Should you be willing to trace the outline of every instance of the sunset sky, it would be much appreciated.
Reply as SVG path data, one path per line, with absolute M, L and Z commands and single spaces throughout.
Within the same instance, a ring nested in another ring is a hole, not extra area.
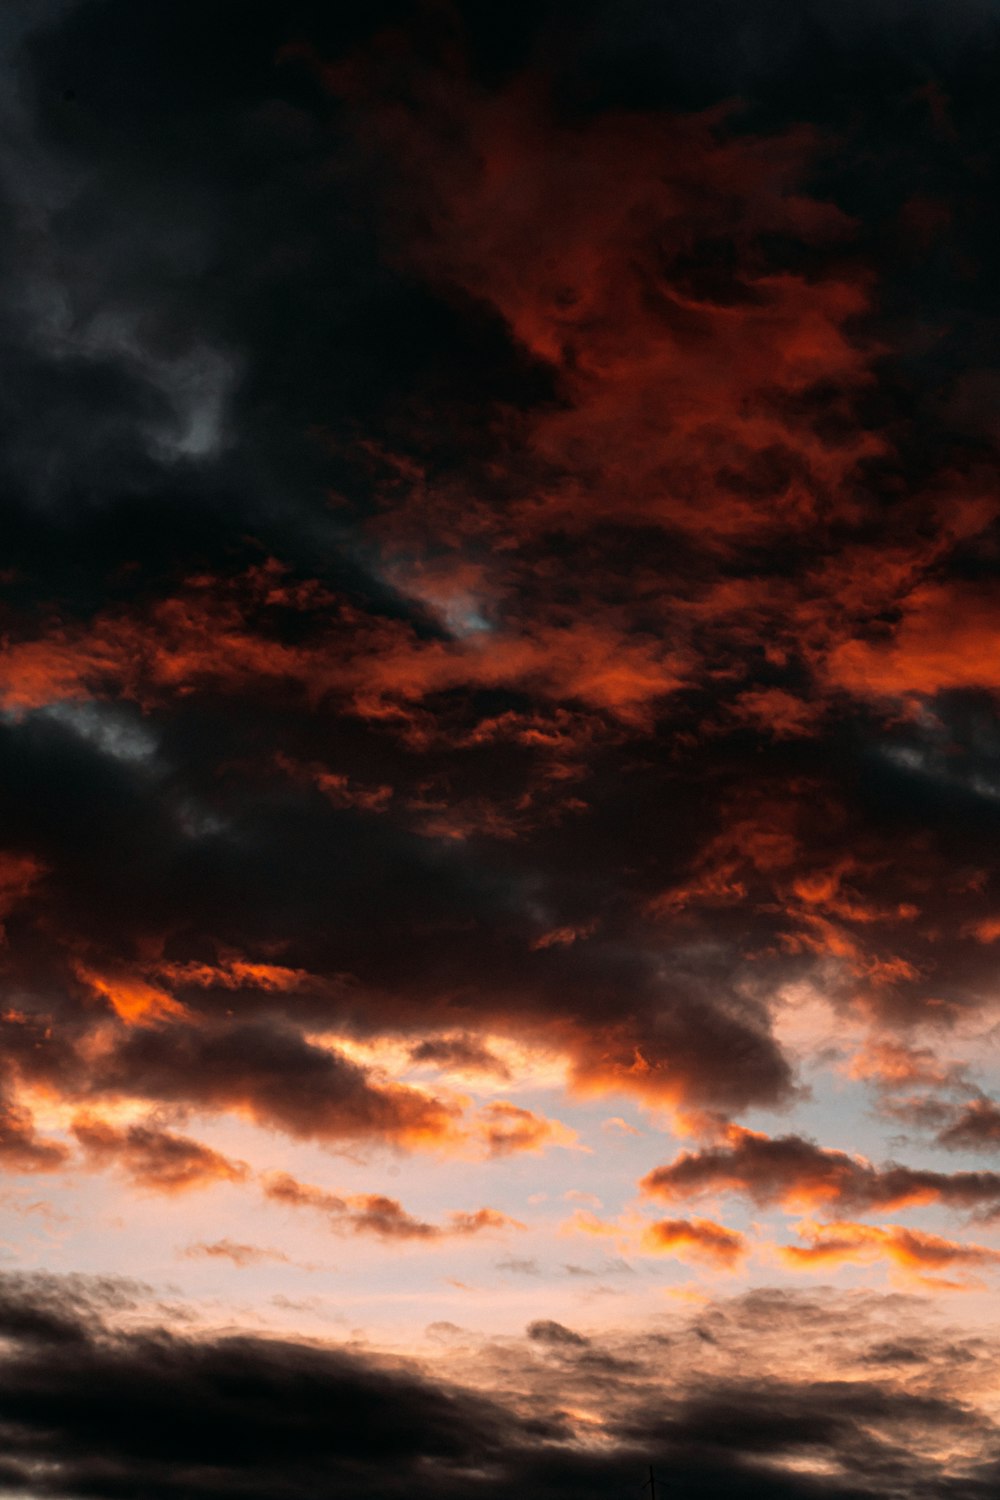
M 1000 31 L 997 0 L 367 0 L 8 0 L 0 12 L 0 423 L 0 1208 L 0 1494 L 30 1500 L 635 1500 L 653 1465 L 660 1500 L 996 1500 L 1000 1466 Z

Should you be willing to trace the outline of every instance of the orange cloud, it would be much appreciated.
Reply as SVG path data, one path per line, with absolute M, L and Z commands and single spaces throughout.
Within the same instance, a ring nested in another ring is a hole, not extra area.
M 246 988 L 259 989 L 268 992 L 291 992 L 321 982 L 303 970 L 239 959 L 231 959 L 217 964 L 195 963 L 158 963 L 152 969 L 157 975 L 175 984 L 204 988 L 220 988 L 232 990 Z
M 916 1048 L 888 1038 L 868 1039 L 863 1047 L 852 1057 L 846 1067 L 847 1075 L 855 1079 L 872 1080 L 883 1086 L 918 1085 L 933 1087 L 947 1086 L 955 1080 L 955 1065 L 940 1060 L 930 1048 Z
M 655 1253 L 690 1255 L 697 1259 L 702 1259 L 723 1269 L 731 1269 L 745 1257 L 747 1250 L 746 1237 L 735 1231 L 705 1218 L 661 1220 L 650 1225 L 643 1232 L 642 1245 L 645 1250 Z
M 379 1139 L 407 1147 L 452 1150 L 466 1142 L 462 1121 L 463 1101 L 444 1099 L 416 1087 L 394 1082 L 354 1063 L 341 1050 L 315 1044 L 283 1021 L 227 1022 L 221 1025 L 202 1018 L 197 1026 L 170 1024 L 131 1028 L 96 1060 L 92 1091 L 115 1097 L 150 1098 L 165 1102 L 195 1103 L 202 1108 L 238 1112 L 264 1126 L 281 1129 L 302 1140 Z
M 190 1014 L 185 1007 L 166 991 L 132 974 L 102 974 L 82 964 L 76 964 L 76 976 L 94 993 L 109 1001 L 117 1016 L 129 1026 L 147 1026 L 172 1018 L 191 1020 Z
M 742 692 L 733 703 L 731 711 L 737 720 L 762 729 L 778 740 L 813 736 L 817 733 L 825 711 L 825 705 L 808 702 L 780 688 L 753 688 Z
M 509 1101 L 495 1101 L 484 1106 L 479 1112 L 474 1129 L 474 1136 L 480 1140 L 490 1156 L 499 1157 L 525 1152 L 530 1153 L 540 1152 L 551 1146 L 560 1146 L 569 1149 L 578 1147 L 577 1133 L 557 1120 L 548 1119 Z
M 799 1135 L 774 1138 L 732 1124 L 725 1132 L 724 1144 L 699 1151 L 681 1153 L 674 1161 L 647 1174 L 640 1185 L 645 1194 L 672 1202 L 709 1193 L 740 1193 L 761 1204 L 778 1203 L 791 1209 L 836 1204 L 862 1212 L 938 1202 L 957 1208 L 1000 1211 L 1000 1174 L 989 1172 L 943 1173 L 893 1164 L 878 1168 L 862 1157 L 820 1147 Z
M 525 1225 L 496 1210 L 484 1208 L 471 1212 L 452 1212 L 443 1226 L 416 1219 L 408 1213 L 397 1200 L 379 1194 L 338 1195 L 316 1186 L 299 1182 L 288 1173 L 270 1173 L 264 1180 L 265 1195 L 271 1200 L 296 1208 L 308 1208 L 321 1212 L 337 1232 L 373 1235 L 384 1240 L 435 1240 L 509 1229 L 523 1229 Z
M 73 1132 L 89 1158 L 96 1166 L 117 1166 L 139 1187 L 152 1191 L 170 1194 L 208 1186 L 214 1183 L 244 1181 L 248 1174 L 246 1163 L 232 1161 L 199 1142 L 149 1125 L 136 1124 L 120 1129 L 95 1116 L 82 1114 L 73 1121 Z
M 597 920 L 575 926 L 563 926 L 551 929 L 547 931 L 532 942 L 532 948 L 537 951 L 556 946 L 569 946 L 579 940 L 585 939 L 593 935 L 597 925 Z
M 292 685 L 308 703 L 335 695 L 360 716 L 382 719 L 427 696 L 458 688 L 521 687 L 553 700 L 577 700 L 629 723 L 642 721 L 651 702 L 675 691 L 686 680 L 682 658 L 653 636 L 628 631 L 610 621 L 540 622 L 531 631 L 490 633 L 461 640 L 423 640 L 404 622 L 362 616 L 344 606 L 307 643 L 292 646 L 264 635 L 252 623 L 246 576 L 237 580 L 206 579 L 190 580 L 187 593 L 158 601 L 142 616 L 104 615 L 81 627 L 55 627 L 46 637 L 12 644 L 0 664 L 0 701 L 10 710 L 27 710 L 74 698 L 109 694 L 151 703 L 178 692 L 259 690 L 265 683 Z
M 779 1255 L 786 1264 L 797 1269 L 823 1269 L 836 1265 L 886 1259 L 908 1272 L 920 1273 L 968 1267 L 982 1267 L 1000 1264 L 1000 1252 L 977 1244 L 964 1244 L 901 1226 L 873 1226 L 850 1222 L 835 1221 L 827 1223 L 808 1223 L 798 1226 L 798 1234 L 809 1243 L 779 1247 Z
M 790 801 L 786 806 L 774 806 L 751 818 L 734 818 L 724 830 L 705 845 L 694 862 L 690 879 L 683 885 L 667 890 L 651 900 L 647 908 L 651 915 L 664 915 L 693 906 L 723 906 L 739 904 L 748 898 L 754 885 L 763 875 L 770 884 L 778 874 L 791 868 L 800 854 L 800 838 L 795 826 L 796 809 Z
M 275 764 L 297 781 L 311 783 L 337 808 L 351 807 L 365 812 L 382 813 L 388 809 L 393 797 L 393 789 L 390 785 L 362 783 L 344 773 L 333 772 L 316 763 L 303 764 L 280 752 L 275 757 Z
M 46 1141 L 38 1136 L 32 1115 L 24 1106 L 0 1093 L 0 1166 L 13 1173 L 34 1173 L 55 1171 L 66 1165 L 70 1154 L 67 1148 L 59 1142 Z
M 964 930 L 967 934 L 973 936 L 979 943 L 988 944 L 996 942 L 1000 937 L 1000 917 L 992 916 L 970 924 Z
M 266 1262 L 289 1263 L 289 1257 L 281 1251 L 223 1239 L 219 1241 L 208 1243 L 203 1242 L 190 1245 L 182 1253 L 188 1258 L 224 1259 L 241 1268 Z

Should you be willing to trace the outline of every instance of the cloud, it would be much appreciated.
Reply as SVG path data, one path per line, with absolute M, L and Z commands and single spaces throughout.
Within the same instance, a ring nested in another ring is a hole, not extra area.
M 579 1147 L 568 1110 L 605 1100 L 621 1162 L 638 1150 L 626 1103 L 705 1139 L 644 1179 L 675 1215 L 701 1195 L 730 1192 L 831 1218 L 800 1251 L 931 1265 L 960 1241 L 854 1222 L 908 1205 L 989 1215 L 1000 1205 L 996 1175 L 868 1161 L 848 1108 L 828 1144 L 744 1130 L 748 1110 L 796 1107 L 841 1065 L 802 997 L 871 1038 L 843 1098 L 874 1088 L 878 1118 L 921 1123 L 941 1148 L 993 1149 L 992 1106 L 951 1054 L 993 1024 L 999 877 L 995 212 L 982 173 L 994 147 L 996 18 L 983 3 L 756 7 L 730 4 L 389 7 L 80 3 L 17 7 L 0 43 L 10 102 L 0 224 L 0 511 L 4 536 L 0 738 L 0 914 L 5 994 L 0 1158 L 11 1171 L 58 1173 L 70 1158 L 45 1122 L 78 1114 L 82 1160 L 163 1190 L 193 1187 L 244 1167 L 133 1114 L 221 1116 L 318 1147 L 425 1151 L 499 1179 L 543 1149 Z M 639 1334 L 560 1346 L 513 1338 L 488 1409 L 412 1368 L 312 1346 L 122 1330 L 39 1288 L 12 1292 L 6 1314 L 78 1350 L 59 1366 L 13 1350 L 0 1479 L 14 1493 L 173 1496 L 624 1495 L 652 1462 L 705 1499 L 942 1492 L 966 1500 L 996 1491 L 965 1374 L 978 1358 L 938 1339 L 927 1383 L 910 1387 L 867 1355 L 906 1342 L 902 1304 L 882 1305 L 879 1336 L 851 1343 L 867 1303 L 766 1293 L 645 1344 Z M 302 1204 L 345 1233 L 448 1247 L 510 1224 L 492 1208 L 424 1220 L 393 1198 L 295 1185 Z M 735 1229 L 674 1216 L 646 1226 L 658 1252 L 740 1258 Z M 686 1372 L 700 1344 L 736 1373 Z
M 370 1234 L 385 1241 L 431 1241 L 511 1229 L 524 1229 L 524 1225 L 497 1210 L 485 1208 L 469 1212 L 455 1211 L 449 1214 L 446 1223 L 438 1225 L 420 1220 L 408 1213 L 397 1200 L 379 1194 L 339 1195 L 313 1185 L 300 1182 L 287 1173 L 270 1173 L 264 1180 L 264 1193 L 270 1200 L 292 1207 L 313 1209 L 325 1215 L 331 1228 L 340 1233 Z
M 480 1110 L 477 1122 L 477 1131 L 488 1154 L 492 1157 L 502 1157 L 522 1152 L 537 1153 L 552 1145 L 579 1149 L 576 1132 L 556 1120 L 548 1120 L 521 1106 L 501 1100 L 490 1102 Z
M 0 1163 L 9 1172 L 19 1173 L 54 1172 L 68 1163 L 69 1151 L 61 1142 L 46 1140 L 38 1135 L 30 1111 L 18 1102 L 0 1093 Z
M 201 1143 L 148 1124 L 135 1124 L 119 1129 L 96 1115 L 79 1115 L 73 1122 L 73 1134 L 92 1163 L 98 1166 L 117 1166 L 138 1188 L 170 1194 L 201 1188 L 220 1182 L 240 1182 L 247 1178 L 249 1170 L 246 1163 L 233 1161 Z
M 937 1143 L 950 1150 L 995 1151 L 1000 1147 L 1000 1108 L 991 1098 L 972 1098 L 936 1136 Z
M 270 1262 L 289 1263 L 289 1258 L 285 1253 L 278 1250 L 223 1239 L 218 1241 L 197 1243 L 187 1246 L 182 1253 L 188 1258 L 226 1259 L 239 1268 Z
M 45 873 L 45 866 L 31 855 L 6 851 L 0 853 L 0 920 L 8 915 L 21 902 L 28 898 Z M 0 926 L 0 937 L 3 930 Z
M 646 1195 L 674 1202 L 709 1193 L 739 1193 L 762 1205 L 778 1203 L 787 1208 L 805 1208 L 831 1205 L 865 1213 L 933 1202 L 962 1210 L 978 1209 L 990 1214 L 1000 1209 L 1000 1174 L 989 1172 L 943 1173 L 893 1164 L 878 1168 L 862 1157 L 818 1146 L 804 1137 L 793 1135 L 773 1138 L 738 1126 L 729 1126 L 723 1145 L 680 1154 L 673 1162 L 647 1173 L 640 1186 Z
M 344 1139 L 372 1137 L 407 1144 L 446 1144 L 454 1137 L 459 1109 L 423 1091 L 389 1081 L 380 1083 L 338 1051 L 315 1045 L 290 1028 L 257 1022 L 210 1028 L 176 1026 L 131 1031 L 104 1059 L 93 1083 L 101 1091 L 175 1102 L 197 1102 L 213 1108 L 244 1111 L 263 1124 L 276 1126 L 301 1139 Z
M 23 1484 L 42 1473 L 52 1494 L 70 1496 L 85 1488 L 102 1500 L 126 1489 L 205 1500 L 266 1487 L 279 1500 L 336 1493 L 362 1500 L 384 1493 L 498 1497 L 515 1489 L 543 1497 L 579 1493 L 591 1500 L 640 1476 L 650 1464 L 706 1494 L 752 1496 L 765 1490 L 795 1500 L 815 1494 L 817 1461 L 831 1495 L 906 1493 L 931 1479 L 964 1500 L 982 1495 L 985 1470 L 967 1455 L 989 1439 L 990 1422 L 974 1402 L 950 1398 L 912 1382 L 913 1368 L 961 1367 L 986 1378 L 983 1353 L 914 1323 L 912 1308 L 875 1299 L 819 1302 L 771 1293 L 706 1305 L 692 1318 L 672 1321 L 668 1337 L 632 1328 L 588 1338 L 551 1319 L 532 1324 L 524 1339 L 450 1341 L 436 1369 L 362 1350 L 284 1338 L 171 1330 L 140 1317 L 134 1288 L 107 1282 L 6 1276 L 0 1288 L 0 1314 L 10 1346 L 0 1382 L 0 1417 L 5 1422 L 4 1480 Z M 504 1369 L 504 1398 L 484 1396 L 464 1375 Z M 780 1379 L 759 1367 L 778 1345 L 798 1352 Z M 897 1356 L 888 1351 L 885 1331 L 894 1316 Z M 714 1333 L 711 1346 L 693 1337 L 694 1324 Z M 253 1391 L 253 1421 L 247 1422 L 246 1391 Z
M 531 1323 L 526 1330 L 528 1338 L 536 1342 L 557 1347 L 584 1348 L 591 1342 L 575 1331 L 553 1320 L 538 1320 Z
M 990 591 L 975 587 L 926 583 L 899 601 L 900 622 L 889 640 L 872 642 L 857 639 L 840 644 L 831 655 L 828 669 L 834 682 L 860 695 L 879 697 L 933 696 L 944 691 L 965 688 L 996 690 L 1000 685 L 993 665 L 1000 633 L 1000 615 Z
M 797 1230 L 807 1244 L 778 1247 L 780 1256 L 791 1268 L 824 1269 L 840 1264 L 885 1259 L 937 1286 L 948 1285 L 938 1279 L 928 1280 L 929 1273 L 1000 1265 L 1000 1252 L 977 1244 L 962 1244 L 928 1233 L 899 1226 L 876 1226 L 836 1221 L 800 1225 Z
M 417 1064 L 427 1064 L 446 1070 L 485 1072 L 503 1078 L 510 1078 L 510 1070 L 506 1063 L 473 1037 L 461 1036 L 429 1038 L 413 1044 L 410 1053 L 412 1061 Z
M 28 1475 L 44 1473 L 53 1493 L 69 1495 L 84 1487 L 108 1497 L 122 1487 L 153 1487 L 163 1496 L 193 1495 L 200 1500 L 266 1482 L 273 1494 L 292 1497 L 334 1484 L 352 1494 L 370 1493 L 364 1470 L 391 1455 L 396 1474 L 429 1495 L 482 1455 L 500 1455 L 503 1444 L 531 1427 L 487 1399 L 426 1380 L 416 1369 L 295 1342 L 235 1336 L 199 1341 L 158 1329 L 154 1335 L 108 1333 L 75 1316 L 70 1302 L 56 1324 L 26 1303 L 11 1329 L 19 1343 L 0 1384 L 0 1413 L 13 1436 L 4 1453 L 4 1482 L 29 1483 Z M 243 1394 L 250 1384 L 258 1391 L 253 1422 L 247 1423 Z
M 671 1219 L 654 1222 L 645 1229 L 642 1236 L 642 1246 L 648 1252 L 663 1254 L 678 1254 L 683 1258 L 689 1255 L 724 1269 L 733 1269 L 747 1253 L 747 1242 L 742 1234 L 706 1219 Z

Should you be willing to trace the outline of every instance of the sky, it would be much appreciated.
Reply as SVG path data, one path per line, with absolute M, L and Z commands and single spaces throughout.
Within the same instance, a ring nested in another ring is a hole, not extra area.
M 573 0 L 9 0 L 0 17 L 0 1339 L 0 1495 L 43 1500 L 639 1500 L 652 1467 L 658 1500 L 990 1500 L 1000 1489 L 1000 720 L 999 7 L 994 0 Z

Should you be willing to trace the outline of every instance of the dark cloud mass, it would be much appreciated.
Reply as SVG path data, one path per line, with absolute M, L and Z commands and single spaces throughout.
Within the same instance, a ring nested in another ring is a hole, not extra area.
M 990 1092 L 1000 946 L 1000 594 L 998 170 L 1000 15 L 984 0 L 742 6 L 734 0 L 507 1 L 17 0 L 0 23 L 0 1171 L 44 1185 L 107 1168 L 103 1184 L 170 1196 L 258 1178 L 235 1133 L 283 1147 L 490 1163 L 503 1177 L 555 1147 L 595 1161 L 595 1146 L 531 1095 L 532 1073 L 574 1107 L 606 1100 L 616 1149 L 646 1150 L 623 1110 L 692 1138 L 642 1156 L 609 1216 L 662 1267 L 676 1252 L 729 1274 L 753 1257 L 752 1233 L 691 1215 L 687 1200 L 722 1193 L 835 1220 L 806 1229 L 798 1260 L 992 1265 L 993 1248 L 852 1218 L 921 1208 L 997 1221 L 1000 1114 Z M 649 1461 L 670 1462 L 679 1498 L 916 1497 L 903 1431 L 951 1424 L 969 1435 L 961 1466 L 927 1469 L 932 1500 L 983 1500 L 996 1489 L 978 1416 L 944 1385 L 789 1382 L 772 1368 L 764 1395 L 718 1381 L 633 1405 L 603 1447 L 564 1437 L 572 1391 L 538 1416 L 418 1370 L 308 1343 L 108 1328 L 38 1287 L 13 1307 L 0 1422 L 0 1490 L 95 1500 L 624 1493 Z M 327 1190 L 272 1171 L 262 1198 L 403 1256 L 423 1242 L 467 1245 L 522 1226 L 514 1198 Z M 831 1075 L 910 1135 L 884 1166 L 829 1106 Z M 187 1261 L 260 1272 L 257 1227 L 197 1224 Z M 558 1308 L 531 1322 L 524 1361 L 598 1354 Z M 816 1124 L 773 1120 L 816 1099 Z
M 655 1369 L 664 1358 L 663 1341 L 635 1344 L 627 1362 L 608 1349 L 598 1361 L 590 1341 L 553 1322 L 534 1324 L 516 1354 L 532 1415 L 519 1414 L 517 1402 L 487 1397 L 466 1384 L 434 1382 L 412 1362 L 381 1360 L 357 1351 L 249 1336 L 202 1337 L 130 1328 L 118 1310 L 132 1299 L 113 1284 L 68 1284 L 43 1278 L 12 1278 L 1 1288 L 0 1317 L 11 1345 L 0 1381 L 0 1417 L 5 1435 L 0 1480 L 6 1489 L 56 1496 L 137 1494 L 207 1500 L 214 1497 L 375 1495 L 599 1495 L 628 1486 L 637 1463 L 668 1465 L 682 1493 L 795 1500 L 817 1495 L 840 1500 L 911 1493 L 914 1482 L 968 1500 L 989 1494 L 990 1469 L 975 1468 L 957 1483 L 945 1481 L 921 1455 L 928 1441 L 961 1443 L 988 1433 L 988 1423 L 973 1407 L 895 1382 L 877 1386 L 864 1374 L 827 1383 L 808 1379 L 755 1383 L 699 1375 L 664 1386 Z M 608 1387 L 613 1445 L 607 1450 L 575 1448 L 551 1378 L 555 1370 L 585 1391 Z M 719 1327 L 731 1338 L 753 1338 L 761 1310 L 749 1303 L 718 1308 Z M 818 1337 L 829 1331 L 807 1303 L 784 1311 L 789 1332 L 812 1324 Z M 927 1346 L 895 1356 L 884 1345 L 871 1351 L 881 1361 L 926 1365 L 935 1355 Z M 783 1474 L 777 1460 L 789 1453 L 814 1459 L 818 1473 Z M 533 1357 L 532 1342 L 557 1357 L 556 1367 Z M 878 1326 L 859 1329 L 858 1358 Z M 499 1352 L 485 1347 L 478 1357 L 487 1367 Z

